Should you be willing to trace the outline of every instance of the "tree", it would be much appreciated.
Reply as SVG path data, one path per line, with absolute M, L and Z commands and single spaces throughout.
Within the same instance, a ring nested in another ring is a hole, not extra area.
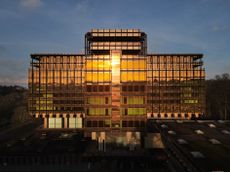
M 225 73 L 224 74 L 215 76 L 215 79 L 207 80 L 206 83 L 206 92 L 207 108 L 208 118 L 215 119 L 230 119 L 230 78 L 229 74 Z

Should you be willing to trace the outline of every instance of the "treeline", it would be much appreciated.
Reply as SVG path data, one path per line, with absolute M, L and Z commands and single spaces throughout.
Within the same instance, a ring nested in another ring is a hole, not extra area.
M 18 86 L 0 86 L 0 127 L 2 127 L 11 124 L 18 124 L 24 122 L 29 119 L 30 119 L 27 108 L 27 94 L 28 90 L 22 87 Z
M 226 73 L 221 75 L 216 75 L 214 79 L 207 80 L 206 83 L 206 92 L 207 118 L 212 119 L 230 119 L 230 75 Z

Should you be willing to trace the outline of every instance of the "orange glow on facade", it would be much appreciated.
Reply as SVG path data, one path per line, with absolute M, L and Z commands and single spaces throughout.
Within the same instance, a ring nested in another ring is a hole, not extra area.
M 69 54 L 31 54 L 31 66 L 29 70 L 29 112 L 35 117 L 42 117 L 44 121 L 44 128 L 66 128 L 64 129 L 82 128 L 90 130 L 118 129 L 128 131 L 145 131 L 146 121 L 150 119 L 188 119 L 201 116 L 205 114 L 205 92 L 204 85 L 205 73 L 202 60 L 202 54 L 147 54 L 147 49 L 146 34 L 138 29 L 94 29 L 85 34 L 85 55 Z

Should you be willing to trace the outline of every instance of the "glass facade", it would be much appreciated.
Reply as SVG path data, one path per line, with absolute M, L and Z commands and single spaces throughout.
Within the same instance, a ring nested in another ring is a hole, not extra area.
M 203 66 L 202 58 L 202 54 L 156 54 L 152 55 L 148 55 L 148 75 L 147 73 L 148 81 L 148 117 L 159 118 L 185 118 L 189 119 L 193 117 L 198 117 L 204 114 L 205 110 L 205 90 L 204 86 L 205 76 L 205 72 Z
M 83 116 L 84 99 L 83 98 L 83 87 L 84 75 L 83 71 L 84 65 L 84 56 L 67 54 L 66 55 L 54 54 L 31 54 L 31 66 L 29 70 L 29 110 L 34 117 L 42 117 L 44 120 L 44 122 L 48 128 L 68 128 L 68 121 L 70 117 L 76 118 L 77 117 Z M 54 119 L 59 118 L 56 120 Z
M 193 117 L 198 117 L 205 114 L 205 91 L 204 84 L 205 74 L 202 59 L 202 54 L 147 54 L 147 38 L 146 34 L 138 29 L 94 29 L 85 34 L 85 55 L 69 54 L 31 54 L 31 65 L 29 69 L 29 112 L 35 117 L 42 117 L 44 121 L 44 128 L 67 128 L 74 129 L 78 128 L 93 129 L 112 129 L 144 131 L 147 119 L 189 119 Z
M 85 59 L 85 75 L 86 73 L 85 85 L 86 89 L 85 96 L 88 101 L 84 108 L 86 108 L 85 115 L 85 127 L 90 128 L 100 127 L 120 129 L 135 128 L 144 129 L 146 119 L 146 91 L 145 87 L 147 83 L 147 76 L 146 69 L 147 65 L 146 50 L 146 34 L 137 29 L 94 29 L 85 36 L 86 55 Z

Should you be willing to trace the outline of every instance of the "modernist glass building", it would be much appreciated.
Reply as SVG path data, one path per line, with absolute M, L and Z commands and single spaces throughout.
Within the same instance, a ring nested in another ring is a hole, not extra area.
M 90 131 L 108 131 L 112 129 L 117 129 L 125 131 L 145 131 L 147 119 L 189 119 L 205 115 L 205 90 L 204 86 L 205 76 L 202 59 L 203 54 L 147 54 L 147 35 L 138 29 L 93 29 L 85 35 L 85 54 L 31 54 L 31 64 L 29 70 L 29 108 L 30 114 L 34 117 L 43 119 L 44 123 L 44 128 L 75 129 L 82 129 Z

